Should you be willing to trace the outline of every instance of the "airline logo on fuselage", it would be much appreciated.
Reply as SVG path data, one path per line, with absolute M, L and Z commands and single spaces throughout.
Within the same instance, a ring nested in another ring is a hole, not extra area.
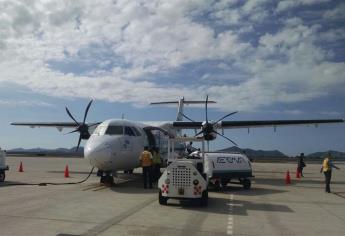
M 242 163 L 242 159 L 243 161 L 242 157 L 225 157 L 219 156 L 221 157 L 217 157 L 217 163 L 225 164 L 226 163 L 234 163 L 238 164 Z

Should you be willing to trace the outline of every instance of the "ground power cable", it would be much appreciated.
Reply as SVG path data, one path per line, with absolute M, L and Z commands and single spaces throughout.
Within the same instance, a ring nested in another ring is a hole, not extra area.
M 92 173 L 93 173 L 94 168 L 93 166 L 87 177 L 84 179 L 80 181 L 76 182 L 57 183 L 48 182 L 36 183 L 14 183 L 4 184 L 1 186 L 39 186 L 56 185 L 65 185 L 80 184 L 88 180 Z

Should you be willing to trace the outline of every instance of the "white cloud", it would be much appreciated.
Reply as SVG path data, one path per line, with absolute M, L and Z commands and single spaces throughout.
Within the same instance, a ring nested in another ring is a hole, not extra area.
M 226 25 L 240 25 L 244 26 L 248 28 L 252 22 L 256 22 L 256 23 L 264 21 L 269 15 L 268 10 L 265 5 L 271 1 L 267 0 L 249 0 L 245 1 L 221 1 L 213 5 L 214 12 L 211 13 L 211 16 L 216 19 L 217 19 L 218 23 Z
M 0 82 L 10 81 L 29 88 L 38 93 L 60 97 L 91 97 L 108 101 L 120 101 L 143 105 L 151 101 L 173 99 L 182 96 L 199 99 L 207 95 L 220 102 L 215 105 L 224 110 L 250 110 L 263 106 L 268 106 L 277 102 L 285 103 L 303 101 L 326 95 L 331 91 L 344 85 L 345 77 L 344 62 L 329 62 L 329 52 L 316 43 L 323 38 L 341 39 L 343 32 L 339 29 L 330 29 L 320 35 L 320 25 L 304 24 L 303 20 L 294 16 L 286 20 L 280 29 L 258 36 L 255 31 L 260 24 L 270 16 L 269 1 L 205 1 L 119 1 L 115 2 L 108 0 L 101 4 L 90 1 L 38 1 L 34 3 L 18 1 L 1 2 L 0 25 Z M 186 70 L 193 74 L 192 67 L 200 62 L 214 64 L 214 70 L 203 73 L 201 80 L 185 82 L 174 83 L 179 79 L 161 75 L 170 75 L 179 70 Z M 287 9 L 292 6 L 312 4 L 312 1 L 287 1 L 278 8 Z M 243 32 L 253 32 L 253 38 L 258 37 L 257 44 L 241 38 Z M 234 72 L 223 79 L 220 71 L 236 67 Z M 237 24 L 238 30 L 231 27 L 217 28 L 220 21 L 227 25 Z M 202 18 L 206 12 L 209 18 Z
M 279 2 L 276 9 L 277 12 L 280 12 L 288 10 L 292 8 L 299 7 L 297 6 L 310 5 L 322 3 L 329 2 L 332 0 L 282 0 L 284 1 L 279 1 Z
M 333 9 L 331 10 L 327 10 L 323 15 L 324 18 L 329 19 L 344 19 L 345 17 L 345 3 L 342 3 L 338 5 Z
M 39 106 L 40 107 L 53 107 L 53 105 L 49 103 L 33 100 L 13 100 L 7 99 L 5 100 L 0 100 L 0 107 L 35 107 Z

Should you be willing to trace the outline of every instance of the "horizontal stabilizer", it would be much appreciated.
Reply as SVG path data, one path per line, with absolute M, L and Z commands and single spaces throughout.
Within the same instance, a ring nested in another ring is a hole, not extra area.
M 150 103 L 150 105 L 154 105 L 169 104 L 177 104 L 180 102 L 178 101 L 166 101 L 164 102 L 156 102 Z M 205 104 L 205 100 L 203 101 L 197 100 L 193 101 L 183 100 L 183 103 L 186 104 Z M 208 103 L 217 103 L 214 101 L 208 101 Z

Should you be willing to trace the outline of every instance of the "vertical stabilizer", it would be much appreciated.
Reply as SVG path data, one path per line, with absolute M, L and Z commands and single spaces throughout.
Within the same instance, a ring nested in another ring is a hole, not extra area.
M 184 107 L 185 104 L 189 105 L 194 104 L 204 104 L 206 103 L 205 99 L 204 101 L 200 100 L 194 100 L 196 101 L 189 100 L 185 100 L 183 96 L 182 98 L 181 98 L 177 101 L 173 101 L 157 102 L 149 103 L 152 105 L 156 105 L 173 104 L 177 104 L 178 106 L 177 110 L 177 114 L 176 121 L 182 121 L 184 116 L 183 117 Z M 217 103 L 214 101 L 207 101 L 208 105 L 210 103 Z
M 183 97 L 179 99 L 178 103 L 177 114 L 176 121 L 182 121 L 183 119 L 184 102 L 184 97 Z

